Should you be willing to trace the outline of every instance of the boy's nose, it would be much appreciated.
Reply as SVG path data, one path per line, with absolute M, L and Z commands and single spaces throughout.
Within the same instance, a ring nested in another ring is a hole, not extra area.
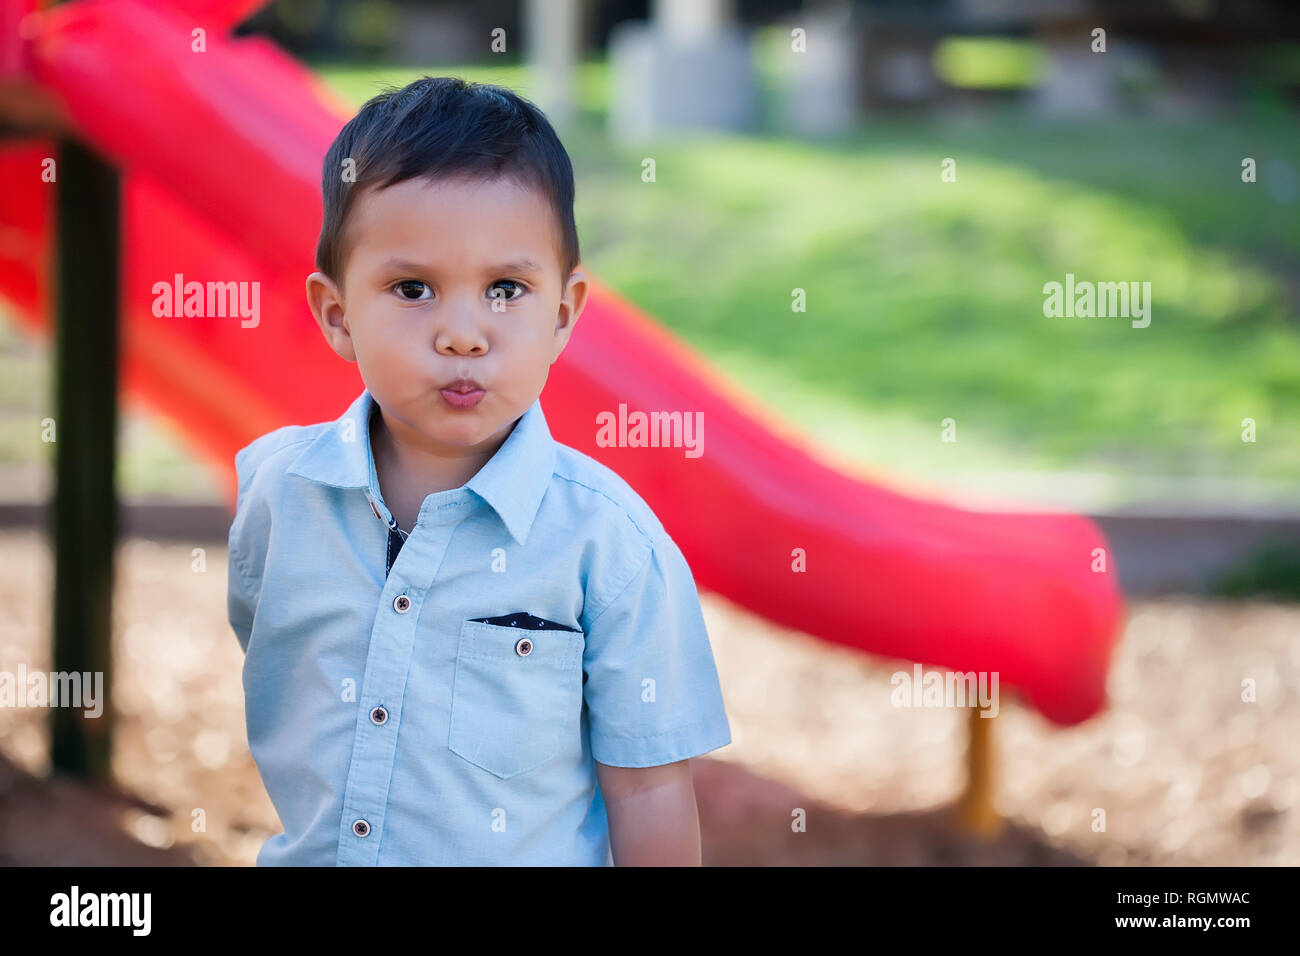
M 435 347 L 440 351 L 451 351 L 457 354 L 475 354 L 486 350 L 487 344 L 482 325 L 479 319 L 473 312 L 472 308 L 459 302 L 454 308 L 448 309 L 438 324 L 435 334 Z

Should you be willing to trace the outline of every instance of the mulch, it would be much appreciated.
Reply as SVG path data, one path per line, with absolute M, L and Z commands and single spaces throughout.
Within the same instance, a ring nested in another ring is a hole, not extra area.
M 952 709 L 904 709 L 891 706 L 889 675 L 911 664 L 872 658 L 770 625 L 708 593 L 702 599 L 733 732 L 732 745 L 693 761 L 706 865 L 1298 865 L 1300 857 L 1300 606 L 1257 601 L 1230 603 L 1189 596 L 1131 602 L 1126 632 L 1112 667 L 1107 710 L 1080 726 L 1057 728 L 1005 693 L 994 728 L 998 805 L 1006 827 L 991 841 L 966 835 L 954 824 L 953 807 L 963 785 L 966 714 Z M 115 742 L 111 788 L 49 773 L 46 715 L 39 709 L 0 708 L 0 865 L 252 865 L 260 845 L 280 827 L 245 743 L 240 651 L 225 618 L 226 555 L 223 544 L 174 544 L 131 537 L 120 544 L 115 605 Z M 35 531 L 0 532 L 0 670 L 47 669 L 52 560 L 44 537 Z M 1256 701 L 1241 700 L 1246 679 L 1254 682 Z M 202 571 L 194 569 L 193 547 L 204 547 Z

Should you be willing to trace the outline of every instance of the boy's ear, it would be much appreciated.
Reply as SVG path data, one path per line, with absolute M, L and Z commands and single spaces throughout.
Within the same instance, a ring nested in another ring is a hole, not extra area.
M 555 346 L 552 364 L 557 360 L 567 344 L 584 307 L 589 289 L 588 277 L 582 271 L 576 270 L 570 274 L 558 308 L 555 332 Z
M 345 315 L 345 305 L 340 291 L 332 280 L 322 272 L 316 271 L 308 275 L 306 282 L 306 295 L 310 309 L 329 345 L 339 356 L 350 362 L 356 362 L 355 351 Z

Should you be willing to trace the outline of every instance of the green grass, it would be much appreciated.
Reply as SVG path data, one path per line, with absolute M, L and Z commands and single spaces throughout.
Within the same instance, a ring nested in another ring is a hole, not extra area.
M 529 98 L 535 95 L 526 67 L 521 63 L 503 58 L 501 63 L 419 68 L 411 67 L 380 68 L 342 63 L 317 62 L 314 67 L 326 82 L 339 93 L 359 105 L 378 92 L 385 83 L 404 85 L 424 75 L 457 75 L 468 81 L 504 85 Z M 603 113 L 607 107 L 608 71 L 605 62 L 594 60 L 581 65 L 578 75 L 578 96 L 580 108 L 591 113 Z
M 940 41 L 935 50 L 935 71 L 943 81 L 953 86 L 971 88 L 1016 88 L 1032 86 L 1040 81 L 1045 70 L 1044 55 L 1040 45 L 1034 41 L 1014 38 L 954 36 Z
M 1300 480 L 1300 344 L 1296 316 L 1300 279 L 1300 204 L 1271 199 L 1264 174 L 1274 160 L 1300 164 L 1300 134 L 1267 114 L 1176 125 L 1135 118 L 1091 125 L 1051 124 L 1005 110 L 969 121 L 868 121 L 860 135 L 812 145 L 767 135 L 672 140 L 633 150 L 611 146 L 600 126 L 605 67 L 593 62 L 582 72 L 583 123 L 563 135 L 578 174 L 577 211 L 586 265 L 809 434 L 864 462 L 956 484 L 969 469 L 1056 468 L 1111 473 Z M 1044 318 L 1042 286 L 1071 272 L 1080 280 L 1152 282 L 1151 327 L 1134 330 L 1126 318 Z M 324 79 L 358 102 L 373 91 L 380 72 L 322 68 Z M 511 85 L 529 94 L 520 66 L 429 69 Z M 1240 182 L 1241 157 L 1258 160 L 1261 183 Z M 940 420 L 957 420 L 958 444 L 939 442 Z M 957 182 L 940 181 L 942 158 L 957 159 Z M 382 78 L 404 83 L 425 70 L 383 71 Z M 656 162 L 657 182 L 641 182 L 642 159 Z M 1240 440 L 1244 418 L 1257 422 L 1257 442 Z M 790 310 L 795 288 L 806 290 L 807 312 Z

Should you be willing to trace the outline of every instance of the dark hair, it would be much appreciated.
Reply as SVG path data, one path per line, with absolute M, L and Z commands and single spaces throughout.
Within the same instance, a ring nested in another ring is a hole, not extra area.
M 466 176 L 473 179 L 503 176 L 547 196 L 559 227 L 563 285 L 579 262 L 580 254 L 573 209 L 575 188 L 571 160 L 550 123 L 537 105 L 498 85 L 468 82 L 458 77 L 425 76 L 402 88 L 390 85 L 364 104 L 356 116 L 344 126 L 326 153 L 322 173 L 323 222 L 316 252 L 316 268 L 341 285 L 345 257 L 344 230 L 353 199 L 367 185 L 381 189 L 421 175 L 428 178 Z M 355 181 L 344 180 L 344 159 L 353 159 Z

